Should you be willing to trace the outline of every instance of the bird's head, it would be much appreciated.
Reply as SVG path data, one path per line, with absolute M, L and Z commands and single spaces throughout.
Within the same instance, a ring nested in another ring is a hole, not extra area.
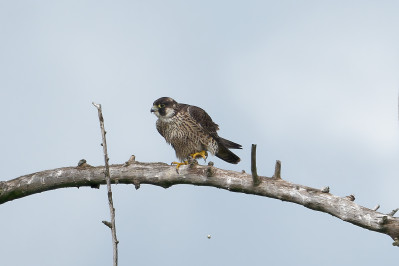
M 151 112 L 153 112 L 158 118 L 165 119 L 170 118 L 175 115 L 175 108 L 177 104 L 177 102 L 173 99 L 169 97 L 163 97 L 158 99 L 153 103 L 153 107 L 151 108 Z

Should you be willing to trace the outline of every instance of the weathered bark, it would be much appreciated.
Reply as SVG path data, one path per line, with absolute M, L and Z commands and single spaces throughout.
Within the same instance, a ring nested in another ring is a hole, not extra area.
M 122 165 L 110 165 L 111 183 L 134 184 L 137 189 L 142 184 L 151 184 L 166 188 L 179 184 L 190 184 L 200 186 L 210 186 L 231 191 L 268 197 L 299 204 L 311 209 L 328 213 L 342 220 L 367 229 L 388 235 L 395 240 L 394 245 L 398 244 L 399 232 L 399 218 L 393 217 L 394 213 L 384 214 L 359 205 L 354 202 L 352 197 L 341 197 L 330 194 L 328 189 L 317 189 L 291 183 L 279 178 L 279 174 L 271 178 L 259 176 L 260 184 L 254 187 L 252 175 L 220 169 L 210 166 L 190 165 L 181 167 L 178 174 L 176 168 L 163 163 L 140 163 L 130 159 L 128 164 Z M 83 164 L 82 166 L 53 169 L 27 175 L 11 180 L 0 183 L 0 204 L 33 194 L 59 188 L 88 186 L 95 187 L 106 183 L 104 175 L 104 167 L 93 167 Z

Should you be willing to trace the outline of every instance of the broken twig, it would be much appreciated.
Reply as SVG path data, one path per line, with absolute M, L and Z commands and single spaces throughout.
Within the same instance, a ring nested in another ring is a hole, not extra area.
M 256 144 L 252 144 L 251 155 L 251 174 L 252 172 L 253 182 L 254 186 L 258 186 L 261 182 L 261 181 L 257 173 L 256 160 Z

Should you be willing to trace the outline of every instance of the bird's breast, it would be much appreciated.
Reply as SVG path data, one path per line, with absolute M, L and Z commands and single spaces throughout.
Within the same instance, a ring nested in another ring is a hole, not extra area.
M 188 117 L 177 115 L 172 118 L 159 120 L 157 121 L 157 125 L 158 129 L 168 143 L 173 145 L 177 153 L 183 153 L 181 154 L 192 153 L 197 152 L 205 149 L 209 151 L 213 154 L 217 152 L 217 144 L 215 140 L 208 134 L 204 132 L 202 128 L 193 120 Z
M 181 120 L 176 117 L 172 118 L 164 119 L 161 120 L 161 119 L 157 121 L 157 126 L 160 130 L 161 134 L 163 135 L 167 142 L 173 144 L 176 142 L 180 142 L 186 138 L 187 132 L 185 129 L 186 128 L 184 121 Z

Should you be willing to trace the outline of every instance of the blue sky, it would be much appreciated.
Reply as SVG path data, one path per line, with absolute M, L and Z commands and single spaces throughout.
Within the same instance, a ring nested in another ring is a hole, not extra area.
M 101 139 L 96 110 L 90 102 L 102 103 L 111 163 L 124 163 L 132 153 L 142 162 L 175 161 L 174 151 L 155 130 L 156 117 L 149 112 L 154 100 L 168 95 L 180 102 L 199 106 L 206 110 L 220 126 L 219 135 L 243 145 L 243 150 L 237 152 L 243 161 L 237 165 L 230 165 L 214 157 L 215 166 L 236 171 L 250 171 L 250 148 L 252 143 L 258 144 L 258 174 L 272 176 L 276 159 L 282 160 L 282 175 L 287 181 L 318 188 L 329 185 L 333 194 L 344 196 L 354 193 L 357 203 L 370 208 L 380 203 L 380 211 L 387 213 L 399 206 L 398 185 L 398 158 L 399 21 L 397 1 L 65 1 L 1 1 L 0 8 L 0 106 L 2 124 L 1 181 L 42 170 L 75 165 L 84 157 L 91 165 L 103 165 Z M 301 206 L 261 197 L 233 193 L 213 188 L 178 186 L 166 189 L 144 185 L 137 191 L 131 186 L 114 186 L 121 265 L 321 265 L 372 265 L 396 262 L 397 251 L 387 236 L 359 228 L 328 215 L 309 210 Z M 110 232 L 101 222 L 109 217 L 105 189 L 73 188 L 46 192 L 0 205 L 2 236 L 0 251 L 3 265 L 110 265 L 112 257 Z

